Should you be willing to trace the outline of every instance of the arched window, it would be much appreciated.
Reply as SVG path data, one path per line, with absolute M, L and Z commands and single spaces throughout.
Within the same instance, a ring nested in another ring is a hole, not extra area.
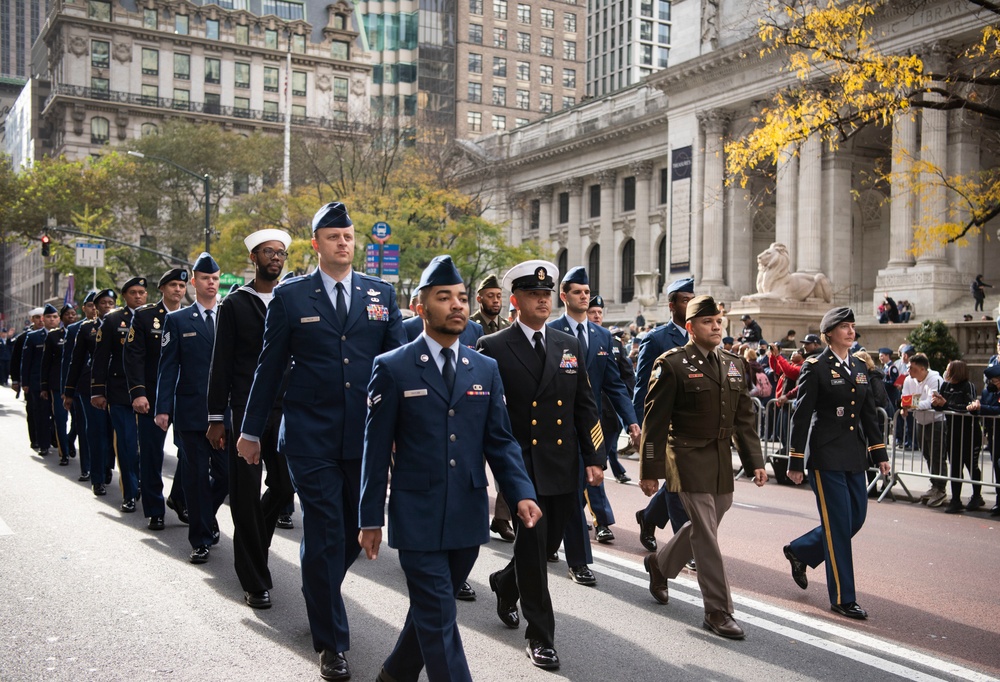
M 566 249 L 562 249 L 558 255 L 556 264 L 560 274 L 560 278 L 564 275 L 568 269 L 568 252 Z M 563 307 L 564 303 L 557 295 L 556 299 L 557 303 L 557 307 Z
M 141 136 L 143 137 L 151 135 L 158 135 L 158 128 L 156 124 L 147 122 L 142 124 L 141 129 Z
M 600 244 L 595 244 L 591 249 L 589 255 L 587 269 L 590 286 L 590 290 L 592 295 L 600 294 Z
M 635 290 L 635 243 L 634 239 L 629 238 L 625 243 L 622 250 L 621 259 L 621 303 L 628 303 L 634 298 Z
M 93 117 L 91 120 L 91 144 L 106 144 L 109 140 L 110 125 L 108 119 L 101 117 Z

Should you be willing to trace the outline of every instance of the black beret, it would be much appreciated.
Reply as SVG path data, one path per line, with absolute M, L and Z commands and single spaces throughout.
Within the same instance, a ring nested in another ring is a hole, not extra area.
M 427 287 L 456 285 L 464 283 L 463 279 L 449 255 L 442 255 L 434 257 L 427 267 L 423 270 L 420 281 L 415 291 L 419 291 Z
M 332 202 L 323 206 L 314 216 L 312 224 L 312 228 L 313 234 L 318 229 L 331 227 L 334 228 L 343 228 L 352 227 L 353 223 L 350 218 L 345 205 L 341 202 Z
M 482 280 L 477 290 L 477 293 L 490 288 L 495 288 L 499 289 L 502 288 L 499 280 L 496 275 L 490 274 Z
M 855 317 L 852 309 L 848 307 L 839 307 L 830 310 L 823 316 L 820 327 L 822 333 L 827 334 L 838 325 L 843 322 L 855 322 Z
M 718 305 L 712 296 L 708 295 L 701 295 L 695 297 L 688 302 L 686 313 L 686 320 L 690 320 L 698 317 L 719 315 L 719 310 Z
M 59 314 L 60 318 L 66 313 L 70 311 L 75 311 L 75 306 L 69 305 L 65 305 L 59 310 Z
M 602 296 L 598 295 L 592 296 L 589 302 L 588 309 L 594 307 L 605 308 L 605 303 Z
M 93 303 L 98 292 L 97 290 L 90 290 L 83 300 L 83 304 Z
M 59 314 L 59 311 L 50 303 L 46 303 L 43 309 L 43 314 L 46 315 L 55 314 Z
M 192 269 L 193 272 L 212 274 L 220 271 L 220 267 L 213 257 L 207 252 L 202 252 L 197 259 Z
M 576 266 L 567 271 L 561 282 L 564 284 L 568 283 L 572 284 L 589 285 L 589 279 L 587 273 L 586 268 L 582 266 Z
M 114 302 L 117 298 L 117 293 L 112 289 L 106 289 L 100 291 L 95 294 L 94 299 L 95 304 L 102 298 L 107 297 L 111 298 Z
M 170 282 L 175 281 L 187 282 L 189 277 L 186 269 L 182 268 L 174 268 L 164 273 L 161 277 L 158 283 L 158 287 L 161 287 Z
M 138 287 L 147 288 L 147 279 L 144 277 L 133 277 L 125 282 L 122 286 L 120 290 L 123 294 L 129 290 L 130 288 L 138 286 Z

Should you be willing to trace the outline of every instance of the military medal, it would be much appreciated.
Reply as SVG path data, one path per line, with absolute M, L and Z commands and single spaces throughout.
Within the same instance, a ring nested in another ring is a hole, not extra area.
M 864 373 L 858 373 L 855 378 L 857 383 L 860 384 L 867 384 L 867 375 Z
M 159 318 L 154 318 L 152 322 L 152 325 L 153 329 L 159 329 L 161 325 L 158 319 Z
M 836 413 L 838 417 L 843 417 L 845 413 L 845 411 L 844 407 L 837 407 L 836 409 Z

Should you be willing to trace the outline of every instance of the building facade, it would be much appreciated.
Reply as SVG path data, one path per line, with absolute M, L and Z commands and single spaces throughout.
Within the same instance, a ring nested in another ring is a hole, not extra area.
M 671 15 L 671 0 L 588 0 L 587 25 L 587 54 L 586 93 L 592 97 L 601 97 L 614 91 L 637 83 L 654 72 L 667 67 L 670 53 L 672 24 Z M 717 0 L 707 3 L 707 10 L 717 12 Z M 715 30 L 710 22 L 706 22 L 706 29 Z M 710 34 L 707 39 L 710 46 L 713 40 Z

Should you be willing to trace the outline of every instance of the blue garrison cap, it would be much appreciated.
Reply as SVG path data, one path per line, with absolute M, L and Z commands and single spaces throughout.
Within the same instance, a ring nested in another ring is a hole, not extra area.
M 182 268 L 174 268 L 169 270 L 162 275 L 158 283 L 158 287 L 161 287 L 170 282 L 175 281 L 188 282 L 188 273 L 186 269 Z
M 694 293 L 694 278 L 682 278 L 674 281 L 668 286 L 666 294 L 670 294 L 676 292 Z
M 219 272 L 221 268 L 212 256 L 206 252 L 202 252 L 198 257 L 192 269 L 193 272 L 197 272 L 210 274 Z
M 449 255 L 441 255 L 435 257 L 423 271 L 420 281 L 416 289 L 418 291 L 426 287 L 455 285 L 464 283 L 464 281 Z
M 43 315 L 55 314 L 59 313 L 58 309 L 50 303 L 46 303 L 43 309 Z
M 1000 364 L 994 364 L 996 365 L 989 366 L 985 369 L 984 374 L 987 379 L 991 379 L 995 378 L 1000 377 Z
M 821 332 L 825 334 L 828 333 L 843 322 L 855 322 L 855 318 L 853 310 L 848 307 L 837 307 L 827 312 L 823 317 L 821 321 Z
M 886 347 L 882 347 L 877 351 L 881 354 L 889 355 L 890 356 L 892 355 L 892 351 L 890 348 Z
M 94 303 L 96 297 L 99 292 L 95 290 L 90 290 L 83 300 L 83 304 Z
M 911 355 L 915 354 L 915 348 L 913 345 L 907 344 L 909 345 L 904 346 L 901 353 Z
M 125 282 L 122 286 L 120 290 L 123 295 L 126 292 L 131 288 L 137 286 L 144 288 L 148 287 L 147 286 L 147 281 L 145 277 L 138 276 L 130 279 Z
M 353 223 L 350 218 L 346 206 L 341 202 L 332 202 L 325 205 L 317 211 L 313 218 L 312 227 L 313 233 L 322 228 L 343 228 L 352 227 Z
M 724 336 L 722 340 L 723 344 L 733 344 L 735 341 L 734 337 L 728 336 Z
M 596 307 L 605 308 L 605 303 L 603 297 L 599 295 L 596 295 L 591 298 L 589 302 L 588 309 Z
M 587 273 L 586 268 L 582 266 L 577 266 L 567 271 L 561 282 L 563 285 L 568 283 L 572 284 L 589 285 L 589 279 Z
M 116 292 L 112 289 L 107 289 L 96 292 L 93 300 L 95 304 L 102 298 L 106 297 L 111 298 L 113 302 L 116 300 L 117 296 Z

